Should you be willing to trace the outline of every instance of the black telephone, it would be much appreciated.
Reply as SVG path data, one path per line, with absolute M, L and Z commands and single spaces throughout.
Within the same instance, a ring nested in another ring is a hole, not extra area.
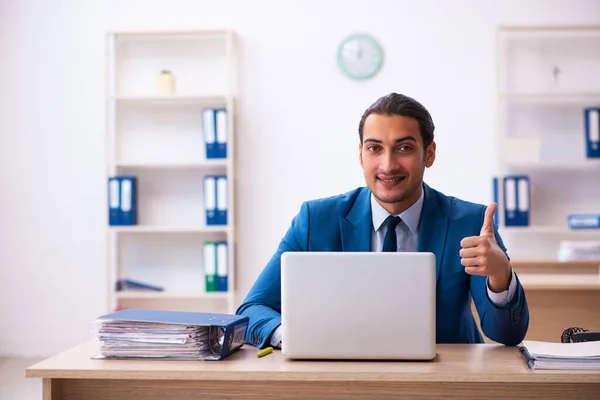
M 595 341 L 600 341 L 600 331 L 591 331 L 581 328 L 575 327 L 566 329 L 562 334 L 561 339 L 561 343 L 572 343 Z

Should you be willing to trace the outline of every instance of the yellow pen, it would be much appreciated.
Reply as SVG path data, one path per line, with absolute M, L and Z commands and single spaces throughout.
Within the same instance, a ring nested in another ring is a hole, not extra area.
M 266 347 L 266 348 L 258 352 L 257 355 L 258 357 L 262 357 L 267 355 L 273 352 L 273 347 Z

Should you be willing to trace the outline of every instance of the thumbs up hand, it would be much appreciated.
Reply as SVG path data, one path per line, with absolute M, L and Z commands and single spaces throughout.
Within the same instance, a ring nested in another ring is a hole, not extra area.
M 512 271 L 507 256 L 498 244 L 495 238 L 493 223 L 493 217 L 497 207 L 497 203 L 491 203 L 487 208 L 485 212 L 483 224 L 479 236 L 473 236 L 464 238 L 461 242 L 462 249 L 460 251 L 461 263 L 465 268 L 465 272 L 472 275 L 476 275 L 487 276 L 489 288 L 494 292 L 498 293 L 508 289 L 510 282 Z

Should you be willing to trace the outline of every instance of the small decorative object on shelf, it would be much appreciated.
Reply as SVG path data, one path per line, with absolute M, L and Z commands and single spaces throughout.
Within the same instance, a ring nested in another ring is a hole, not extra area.
M 175 94 L 175 77 L 171 72 L 163 69 L 156 79 L 156 87 L 158 94 L 163 95 L 171 95 Z
M 558 65 L 554 65 L 553 67 L 552 74 L 553 72 L 554 81 L 558 83 L 559 75 L 562 72 Z

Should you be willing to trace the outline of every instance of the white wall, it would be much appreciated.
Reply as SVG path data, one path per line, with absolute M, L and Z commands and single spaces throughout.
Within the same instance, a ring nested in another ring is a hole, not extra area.
M 495 164 L 493 141 L 495 109 L 494 33 L 497 24 L 600 24 L 600 2 L 594 0 L 512 1 L 476 0 L 448 1 L 375 0 L 367 1 L 166 1 L 0 0 L 0 285 L 0 354 L 34 356 L 51 354 L 90 338 L 91 321 L 104 310 L 105 303 L 104 94 L 104 35 L 107 30 L 141 29 L 232 28 L 239 35 L 241 52 L 238 133 L 239 292 L 241 300 L 276 247 L 303 200 L 345 192 L 364 183 L 357 159 L 357 127 L 361 112 L 378 97 L 392 91 L 406 93 L 421 101 L 431 112 L 437 127 L 438 159 L 425 178 L 434 188 L 476 202 L 490 201 L 490 180 Z M 345 35 L 355 31 L 368 31 L 379 39 L 385 51 L 385 64 L 379 76 L 367 82 L 352 82 L 341 75 L 335 63 L 336 47 Z

